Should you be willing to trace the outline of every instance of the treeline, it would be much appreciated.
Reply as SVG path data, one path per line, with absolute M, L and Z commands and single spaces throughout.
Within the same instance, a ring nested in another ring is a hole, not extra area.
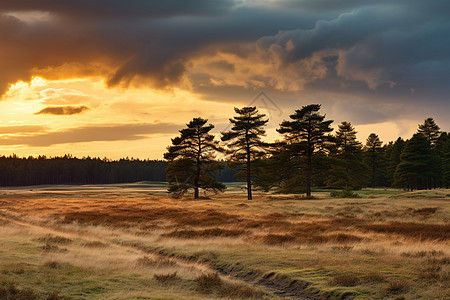
M 96 184 L 119 183 L 142 181 L 165 181 L 166 177 L 165 169 L 167 165 L 165 161 L 151 160 L 127 159 L 114 160 L 86 157 L 80 159 L 66 154 L 65 156 L 48 158 L 44 156 L 23 158 L 20 158 L 16 156 L 0 157 L 0 185 L 5 186 L 35 185 L 50 184 Z
M 87 157 L 77 158 L 70 155 L 48 158 L 45 156 L 22 158 L 13 155 L 11 156 L 0 156 L 0 186 L 18 186 L 35 185 L 58 184 L 68 184 L 72 185 L 81 184 L 98 184 L 125 183 L 143 181 L 166 181 L 166 170 L 168 163 L 162 160 L 144 160 L 129 158 L 114 160 Z M 224 162 L 222 172 L 217 175 L 219 180 L 225 182 L 236 180 L 234 176 L 235 172 L 228 167 Z
M 175 137 L 164 156 L 169 161 L 168 172 L 169 192 L 179 196 L 193 190 L 195 199 L 199 197 L 199 189 L 221 192 L 227 187 L 217 182 L 214 174 L 221 169 L 215 160 L 216 153 L 225 153 L 230 165 L 239 167 L 238 176 L 247 182 L 248 199 L 252 199 L 251 188 L 256 187 L 266 191 L 274 191 L 282 193 L 305 193 L 310 196 L 312 187 L 323 187 L 347 190 L 359 189 L 365 187 L 400 187 L 408 190 L 427 189 L 450 186 L 450 135 L 442 131 L 432 118 L 426 119 L 423 124 L 419 124 L 417 131 L 408 141 L 398 138 L 395 142 L 383 143 L 376 133 L 371 133 L 363 143 L 357 140 L 355 127 L 349 122 L 345 121 L 339 124 L 335 132 L 332 126 L 333 120 L 326 120 L 326 115 L 320 113 L 320 104 L 311 104 L 294 111 L 289 120 L 283 121 L 277 130 L 282 138 L 274 143 L 266 143 L 261 138 L 265 133 L 265 127 L 268 121 L 265 115 L 259 113 L 256 107 L 235 108 L 236 116 L 230 119 L 231 131 L 221 133 L 221 143 L 209 132 L 215 127 L 204 118 L 195 118 Z
M 417 190 L 430 189 L 442 187 L 449 188 L 450 184 L 450 135 L 446 132 L 441 132 L 439 127 L 431 117 L 418 126 L 418 130 L 410 139 L 404 140 L 400 137 L 394 142 L 383 143 L 376 133 L 371 133 L 363 143 L 356 139 L 356 130 L 350 122 L 343 122 L 339 124 L 335 134 L 325 135 L 310 143 L 315 145 L 306 153 L 299 155 L 291 148 L 301 145 L 282 142 L 279 148 L 271 149 L 269 158 L 255 163 L 255 185 L 265 190 L 274 188 L 281 192 L 304 192 L 306 188 L 303 183 L 308 180 L 307 167 L 308 153 L 309 151 L 311 168 L 310 174 L 311 186 L 351 190 L 356 190 L 365 187 L 394 187 L 409 190 Z

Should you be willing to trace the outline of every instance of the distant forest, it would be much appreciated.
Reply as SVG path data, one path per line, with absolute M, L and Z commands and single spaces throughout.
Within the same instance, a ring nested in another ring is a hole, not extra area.
M 151 160 L 127 159 L 114 160 L 86 157 L 80 159 L 69 155 L 48 158 L 44 156 L 23 158 L 14 155 L 9 157 L 3 156 L 0 157 L 0 186 L 22 186 L 31 185 L 64 184 L 74 185 L 81 184 L 100 184 L 123 183 L 142 181 L 166 181 L 166 170 L 168 163 L 162 160 Z M 222 182 L 231 182 L 236 180 L 233 175 L 236 173 L 223 162 L 223 169 L 216 179 Z

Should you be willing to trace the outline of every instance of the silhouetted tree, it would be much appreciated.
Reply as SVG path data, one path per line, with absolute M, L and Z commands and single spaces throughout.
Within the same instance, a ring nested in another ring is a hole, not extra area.
M 430 118 L 425 119 L 424 124 L 419 124 L 418 131 L 418 133 L 423 135 L 428 141 L 433 148 L 435 144 L 435 143 L 438 138 L 440 134 L 440 130 L 439 126 L 435 123 L 434 119 L 430 117 Z
M 167 169 L 167 180 L 169 184 L 169 192 L 178 195 L 184 195 L 191 187 L 194 191 L 194 198 L 199 199 L 199 188 L 216 192 L 225 190 L 225 186 L 216 180 L 216 175 L 220 169 L 220 164 L 214 160 L 216 151 L 222 151 L 217 141 L 214 140 L 214 136 L 209 133 L 214 127 L 212 124 L 206 125 L 207 119 L 195 118 L 187 124 L 187 128 L 180 130 L 180 136 L 172 139 L 172 146 L 167 147 L 167 151 L 164 155 L 164 158 L 169 161 L 169 165 Z
M 380 178 L 384 177 L 382 173 L 384 173 L 385 166 L 383 158 L 383 151 L 382 142 L 379 138 L 377 134 L 371 133 L 368 137 L 366 141 L 365 149 L 366 153 L 366 160 L 368 165 L 370 169 L 370 178 L 371 178 L 370 182 L 372 187 L 379 186 L 383 180 Z
M 247 183 L 247 194 L 248 200 L 252 200 L 252 175 L 254 175 L 252 168 L 253 162 L 264 157 L 266 153 L 266 145 L 260 138 L 265 135 L 264 127 L 267 123 L 269 119 L 264 119 L 265 115 L 259 113 L 256 107 L 243 107 L 242 109 L 234 108 L 237 115 L 230 120 L 232 127 L 230 131 L 222 132 L 222 141 L 227 142 L 227 149 L 226 154 L 232 164 L 242 166 L 241 170 Z M 238 174 L 242 175 L 240 171 Z
M 359 188 L 363 187 L 366 181 L 367 168 L 363 161 L 362 144 L 356 139 L 356 131 L 353 125 L 349 122 L 344 121 L 339 126 L 334 138 L 335 144 L 335 148 L 332 157 L 334 158 L 327 182 L 328 186 L 348 189 L 353 188 Z
M 387 170 L 386 168 L 387 175 L 387 182 L 389 186 L 393 186 L 394 178 L 394 174 L 397 167 L 400 162 L 400 157 L 406 143 L 403 139 L 399 137 L 393 144 L 392 142 L 387 146 L 386 151 Z
M 400 187 L 410 190 L 419 189 L 430 189 L 435 187 L 438 174 L 438 168 L 436 159 L 433 155 L 429 141 L 422 135 L 417 133 L 407 142 L 400 157 L 400 162 L 398 165 L 394 175 L 394 185 Z
M 327 133 L 333 130 L 329 125 L 334 121 L 330 120 L 324 121 L 326 115 L 320 115 L 319 112 L 321 105 L 317 104 L 310 104 L 312 105 L 303 106 L 300 110 L 296 110 L 290 117 L 293 121 L 283 121 L 277 131 L 284 135 L 284 146 L 282 151 L 287 151 L 288 155 L 296 163 L 291 167 L 302 167 L 305 171 L 305 177 L 304 181 L 306 189 L 306 195 L 311 197 L 311 184 L 313 176 L 314 162 L 315 157 L 326 151 L 326 144 L 329 139 Z
M 158 160 L 121 159 L 117 161 L 105 159 L 86 157 L 81 159 L 68 155 L 61 157 L 48 158 L 44 156 L 23 158 L 19 158 L 16 156 L 4 157 L 0 157 L 0 186 L 7 186 L 32 185 L 51 184 L 101 184 L 146 181 L 165 181 L 167 162 Z
M 447 132 L 441 132 L 438 139 L 435 142 L 435 144 L 433 150 L 434 155 L 435 155 L 439 162 L 439 173 L 440 171 L 438 186 L 448 186 L 448 181 L 446 184 L 447 177 L 443 174 L 447 171 L 446 169 L 448 166 L 445 161 L 447 154 L 448 150 L 447 147 L 447 143 L 450 138 L 450 137 Z
M 442 148 L 441 160 L 442 178 L 442 186 L 446 188 L 450 188 L 450 137 L 448 137 L 445 143 Z

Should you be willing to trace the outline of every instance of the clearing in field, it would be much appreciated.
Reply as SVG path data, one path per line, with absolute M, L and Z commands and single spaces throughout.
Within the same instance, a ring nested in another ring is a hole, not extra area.
M 0 189 L 0 299 L 281 299 L 450 299 L 449 273 L 450 267 L 450 189 L 407 193 L 397 190 L 363 190 L 359 192 L 362 198 L 352 199 L 330 198 L 328 191 L 316 191 L 312 200 L 295 196 L 256 194 L 253 201 L 246 201 L 238 184 L 231 185 L 226 194 L 197 200 L 166 197 L 164 184 L 139 183 L 135 184 L 72 187 L 64 186 Z

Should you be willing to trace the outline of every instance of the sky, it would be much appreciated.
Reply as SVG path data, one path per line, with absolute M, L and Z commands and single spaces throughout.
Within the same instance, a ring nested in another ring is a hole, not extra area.
M 70 154 L 79 157 L 87 156 L 117 158 L 125 157 L 161 159 L 172 138 L 194 117 L 208 118 L 216 134 L 229 129 L 228 121 L 234 114 L 234 107 L 254 105 L 269 117 L 266 140 L 271 141 L 281 138 L 276 131 L 280 123 L 304 105 L 319 103 L 326 118 L 334 120 L 333 128 L 343 121 L 349 121 L 357 128 L 359 140 L 364 143 L 369 133 L 376 132 L 385 143 L 401 137 L 409 139 L 426 117 L 433 117 L 442 130 L 450 132 L 450 1 L 446 0 L 339 0 L 151 0 L 16 0 L 0 2 L 0 155 L 36 156 L 40 155 L 55 156 Z

